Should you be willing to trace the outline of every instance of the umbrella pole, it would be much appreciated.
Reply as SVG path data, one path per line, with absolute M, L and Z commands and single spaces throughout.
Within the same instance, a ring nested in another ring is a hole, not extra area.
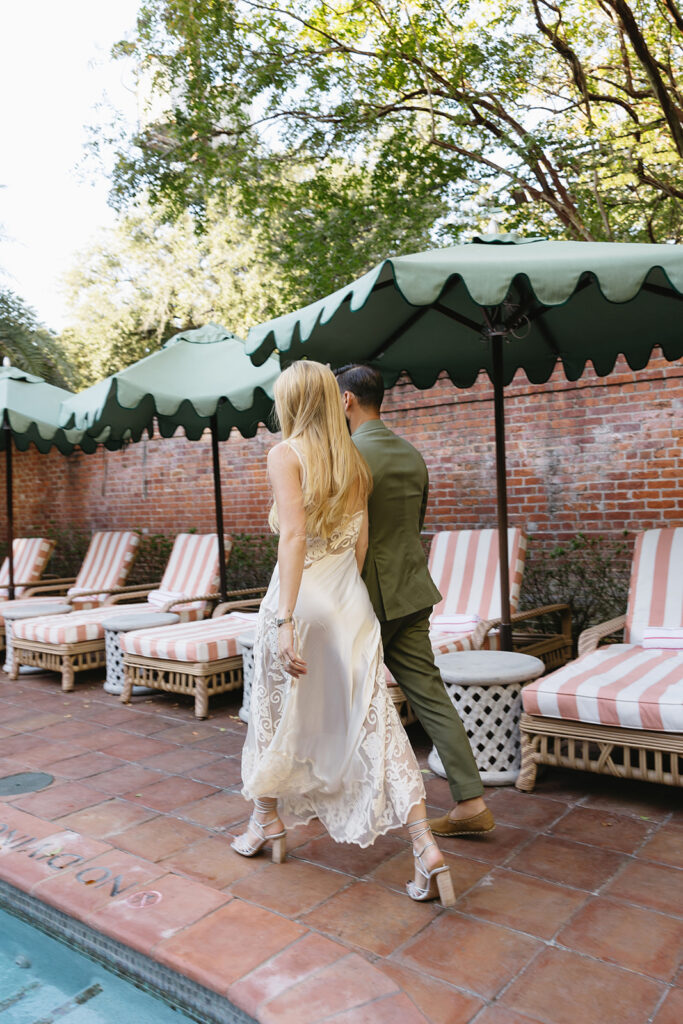
M 499 334 L 495 334 L 491 337 L 494 398 L 495 439 L 498 528 L 499 538 L 499 549 L 501 604 L 500 648 L 504 651 L 512 651 L 512 635 L 510 617 L 509 580 L 508 525 L 504 407 L 503 372 L 503 337 Z
M 8 565 L 9 569 L 9 578 L 8 595 L 10 600 L 15 600 L 13 545 L 14 534 L 13 525 L 13 493 L 12 470 L 12 434 L 6 420 L 4 424 L 5 436 L 6 478 L 6 494 Z
M 217 413 L 210 417 L 210 425 L 212 444 L 213 470 L 215 501 L 216 526 L 218 539 L 220 586 L 220 598 L 224 603 L 227 599 L 226 561 L 225 550 L 223 516 L 218 439 Z

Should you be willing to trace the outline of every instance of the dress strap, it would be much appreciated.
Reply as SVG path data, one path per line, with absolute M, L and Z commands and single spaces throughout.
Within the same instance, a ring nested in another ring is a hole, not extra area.
M 306 474 L 306 466 L 303 455 L 294 441 L 287 439 L 282 442 L 285 444 L 295 453 L 301 465 L 303 474 L 303 479 L 305 482 Z

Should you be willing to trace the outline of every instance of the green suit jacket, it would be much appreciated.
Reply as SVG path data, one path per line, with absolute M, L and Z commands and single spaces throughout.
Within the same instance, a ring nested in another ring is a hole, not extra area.
M 397 619 L 433 605 L 441 600 L 441 596 L 430 576 L 420 537 L 425 515 L 429 485 L 428 472 L 422 456 L 410 443 L 394 434 L 381 420 L 372 420 L 362 424 L 352 435 L 352 439 L 370 467 L 374 484 L 368 503 L 369 519 L 369 545 L 362 575 L 377 617 L 381 621 Z

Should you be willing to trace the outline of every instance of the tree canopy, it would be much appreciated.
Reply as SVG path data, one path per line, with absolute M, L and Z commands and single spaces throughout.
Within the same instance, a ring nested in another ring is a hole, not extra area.
M 322 253 L 340 261 L 339 280 L 357 273 L 388 252 L 413 247 L 429 231 L 434 241 L 453 239 L 494 212 L 503 226 L 567 238 L 662 241 L 683 239 L 681 164 L 683 157 L 683 10 L 672 0 L 511 0 L 277 0 L 143 0 L 134 38 L 117 47 L 136 60 L 145 115 L 137 133 L 119 146 L 112 198 L 124 206 L 143 191 L 173 214 L 188 209 L 203 218 L 209 198 L 237 188 L 241 214 L 261 224 L 267 255 L 279 258 L 295 292 L 308 292 Z
M 71 367 L 55 335 L 39 323 L 34 310 L 12 291 L 4 289 L 0 291 L 0 358 L 7 357 L 13 365 L 43 378 L 50 383 L 68 388 L 73 382 Z
M 67 358 L 71 361 L 79 387 L 87 386 L 156 350 L 174 334 L 216 320 L 239 335 L 249 324 L 265 316 L 276 297 L 276 279 L 270 268 L 259 257 L 252 233 L 228 210 L 215 217 L 210 206 L 201 234 L 197 232 L 189 212 L 169 220 L 143 202 L 120 219 L 117 227 L 101 232 L 77 259 L 66 280 L 71 326 L 63 332 L 60 341 Z

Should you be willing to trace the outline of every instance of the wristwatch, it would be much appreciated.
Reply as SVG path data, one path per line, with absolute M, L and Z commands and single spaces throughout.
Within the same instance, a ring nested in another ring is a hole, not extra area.
M 278 630 L 282 625 L 293 623 L 293 616 L 282 618 L 277 618 L 276 623 Z

